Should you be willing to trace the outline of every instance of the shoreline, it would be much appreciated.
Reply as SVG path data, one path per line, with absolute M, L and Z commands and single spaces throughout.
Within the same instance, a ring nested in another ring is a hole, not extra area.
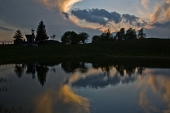
M 33 63 L 37 62 L 43 64 L 48 64 L 55 65 L 59 63 L 66 62 L 83 62 L 92 63 L 107 64 L 114 65 L 112 64 L 119 65 L 135 66 L 144 67 L 153 67 L 158 68 L 156 67 L 163 68 L 170 68 L 170 57 L 148 56 L 111 56 L 107 57 L 101 56 L 103 57 L 97 56 L 99 57 L 81 57 L 77 56 L 75 57 L 50 57 L 47 61 L 46 58 L 44 58 L 39 59 L 35 58 L 34 59 L 30 58 L 16 59 L 18 58 L 11 59 L 7 59 L 2 61 L 1 59 L 0 64 L 0 65 L 4 64 L 21 63 Z

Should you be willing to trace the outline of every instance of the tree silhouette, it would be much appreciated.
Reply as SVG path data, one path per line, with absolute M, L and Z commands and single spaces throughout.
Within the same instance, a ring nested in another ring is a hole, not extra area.
M 143 33 L 143 28 L 141 28 L 138 33 L 138 37 L 139 39 L 143 39 L 146 38 L 146 33 Z
M 81 41 L 80 40 L 78 37 L 77 33 L 76 33 L 73 31 L 68 31 L 64 33 L 61 38 L 62 43 L 67 44 L 77 44 Z
M 106 41 L 110 41 L 114 40 L 112 33 L 111 34 L 110 29 L 107 29 L 109 30 L 105 30 L 100 36 L 95 35 L 94 37 L 93 35 L 92 42 L 93 43 Z
M 109 29 L 105 31 L 101 34 L 101 36 L 100 37 L 102 41 L 106 41 L 113 40 L 113 36 L 110 31 L 110 29 Z
M 136 36 L 136 30 L 135 29 L 129 28 L 126 32 L 126 39 L 136 39 L 137 34 Z
M 49 38 L 46 32 L 45 26 L 42 20 L 41 19 L 41 23 L 40 21 L 38 28 L 37 29 L 37 34 L 35 40 L 38 42 L 47 40 Z
M 81 32 L 78 36 L 80 41 L 84 44 L 85 44 L 85 41 L 88 40 L 89 35 L 87 33 L 83 32 Z
M 71 41 L 70 36 L 70 31 L 68 31 L 64 33 L 61 38 L 62 43 L 66 44 L 70 44 Z
M 125 29 L 123 28 L 121 28 L 120 31 L 118 31 L 115 37 L 116 38 L 118 38 L 118 42 L 119 41 L 123 39 L 125 39 Z
M 14 36 L 13 35 L 14 41 L 23 41 L 23 36 L 20 30 L 17 30 Z
M 92 42 L 93 43 L 95 43 L 99 41 L 100 40 L 100 36 L 95 35 L 94 37 L 93 35 Z

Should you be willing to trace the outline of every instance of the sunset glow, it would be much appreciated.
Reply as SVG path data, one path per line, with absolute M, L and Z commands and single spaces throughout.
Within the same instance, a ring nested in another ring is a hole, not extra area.
M 75 32 L 85 32 L 90 31 L 89 34 L 92 35 L 99 35 L 95 32 L 102 33 L 105 29 L 109 29 L 113 32 L 117 32 L 120 28 L 124 27 L 126 30 L 131 27 L 137 30 L 141 28 L 145 28 L 145 32 L 147 33 L 147 37 L 160 37 L 164 38 L 170 36 L 170 32 L 168 32 L 170 29 L 170 0 L 134 0 L 136 1 L 128 0 L 115 1 L 109 0 L 104 1 L 100 0 L 96 1 L 86 0 L 31 0 L 26 2 L 21 0 L 14 1 L 0 1 L 0 10 L 2 11 L 0 15 L 0 41 L 5 40 L 10 40 L 15 31 L 19 29 L 25 34 L 29 33 L 30 29 L 34 28 L 35 30 L 39 21 L 43 20 L 48 28 L 48 34 L 57 34 L 59 41 L 62 34 L 69 29 L 70 30 L 75 30 Z M 16 7 L 16 3 L 20 3 L 18 4 L 16 9 Z M 22 21 L 18 21 L 22 18 Z M 59 31 L 56 30 L 59 29 Z

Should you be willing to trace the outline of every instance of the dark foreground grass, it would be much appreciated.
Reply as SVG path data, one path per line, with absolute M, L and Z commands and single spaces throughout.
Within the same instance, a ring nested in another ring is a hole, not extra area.
M 17 62 L 23 62 L 27 61 L 32 62 L 44 62 L 65 61 L 91 61 L 112 60 L 117 59 L 115 60 L 122 59 L 132 59 L 130 60 L 139 59 L 143 60 L 146 59 L 150 59 L 148 60 L 154 59 L 162 61 L 165 60 L 168 64 L 170 57 L 170 40 L 168 39 L 146 39 L 142 40 L 129 40 L 123 41 L 107 42 L 91 44 L 81 45 L 66 45 L 55 42 L 42 45 L 39 45 L 39 47 L 24 47 L 17 45 L 0 45 L 0 63 Z

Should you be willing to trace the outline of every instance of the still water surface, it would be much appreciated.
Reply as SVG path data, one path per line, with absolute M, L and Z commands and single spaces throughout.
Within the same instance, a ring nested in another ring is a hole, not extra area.
M 170 113 L 170 68 L 152 68 L 132 66 L 114 65 L 99 64 L 95 63 L 73 62 L 65 62 L 63 63 L 59 63 L 55 65 L 47 65 L 36 63 L 12 64 L 0 65 L 0 113 L 114 113 L 112 112 L 119 113 Z

